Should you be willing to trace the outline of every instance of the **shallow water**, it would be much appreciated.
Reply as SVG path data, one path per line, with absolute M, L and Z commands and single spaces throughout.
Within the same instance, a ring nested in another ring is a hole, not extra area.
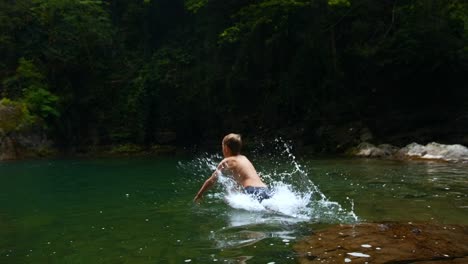
M 192 198 L 221 157 L 205 153 L 194 157 L 97 159 L 81 160 L 51 160 L 8 162 L 0 163 L 0 263 L 205 263 L 212 262 L 235 263 L 295 263 L 295 255 L 292 249 L 292 244 L 303 236 L 332 224 L 371 221 L 424 221 L 452 224 L 468 224 L 468 167 L 462 164 L 342 159 L 297 159 L 287 151 L 275 156 L 253 153 L 249 156 L 267 183 L 276 186 L 278 200 L 274 203 L 253 204 L 247 197 L 230 191 L 228 182 L 211 190 L 200 205 L 192 204 Z

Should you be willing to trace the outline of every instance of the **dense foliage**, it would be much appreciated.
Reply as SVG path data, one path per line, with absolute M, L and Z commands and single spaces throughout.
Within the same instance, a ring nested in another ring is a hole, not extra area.
M 17 109 L 23 120 L 12 121 L 2 115 L 1 121 L 10 124 L 2 130 L 21 129 L 26 122 L 44 130 L 62 147 L 124 143 L 144 144 L 197 142 L 209 138 L 217 140 L 224 132 L 232 130 L 256 134 L 287 127 L 299 128 L 307 134 L 329 124 L 359 122 L 385 134 L 394 132 L 380 129 L 384 123 L 392 123 L 400 129 L 427 125 L 436 120 L 467 120 L 468 26 L 468 3 L 463 0 L 381 0 L 114 0 L 18 0 L 0 2 L 0 90 L 2 99 L 0 109 Z

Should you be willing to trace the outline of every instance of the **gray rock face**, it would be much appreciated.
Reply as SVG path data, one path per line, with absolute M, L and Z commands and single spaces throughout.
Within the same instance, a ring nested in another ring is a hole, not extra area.
M 422 263 L 426 264 L 433 263 L 468 263 L 468 245 L 466 241 L 468 234 L 468 227 L 459 225 L 441 225 L 421 223 L 416 224 L 410 223 L 368 223 L 355 225 L 338 225 L 316 233 L 297 243 L 294 248 L 299 255 L 299 263 Z
M 464 146 L 458 144 L 452 145 L 445 145 L 433 142 L 424 146 L 416 143 L 412 143 L 403 148 L 398 151 L 397 156 L 400 157 L 407 158 L 433 160 L 456 161 L 468 161 L 468 149 Z
M 363 142 L 356 147 L 350 150 L 349 153 L 354 156 L 376 158 L 389 158 L 405 160 L 417 159 L 418 160 L 435 160 L 455 162 L 468 162 L 468 148 L 459 144 L 451 145 L 446 145 L 433 142 L 424 146 L 416 143 L 412 143 L 400 149 L 394 146 L 386 144 L 382 144 L 377 146 L 366 142 Z
M 12 160 L 17 159 L 17 154 L 16 150 L 15 145 L 12 139 L 7 137 L 3 137 L 5 138 L 0 139 L 0 160 Z
M 54 149 L 52 147 L 52 142 L 48 140 L 46 136 L 41 133 L 37 133 L 29 132 L 27 133 L 14 133 L 9 136 L 5 136 L 0 138 L 0 160 L 14 160 L 24 158 L 34 158 L 38 157 L 49 156 L 54 153 Z

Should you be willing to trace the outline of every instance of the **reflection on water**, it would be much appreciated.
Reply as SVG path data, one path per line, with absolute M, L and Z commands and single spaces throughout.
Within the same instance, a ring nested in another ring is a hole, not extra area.
M 264 232 L 252 231 L 246 230 L 242 230 L 237 232 L 219 232 L 214 236 L 210 237 L 215 240 L 218 248 L 231 248 L 229 247 L 238 248 L 251 245 L 269 236 Z
M 229 213 L 228 218 L 228 225 L 217 230 L 212 230 L 209 237 L 213 242 L 216 248 L 223 249 L 232 249 L 248 247 L 256 248 L 257 243 L 267 240 L 276 242 L 266 242 L 268 246 L 284 246 L 288 247 L 296 241 L 297 237 L 302 235 L 301 230 L 301 225 L 305 224 L 303 219 L 282 215 L 276 215 L 266 212 L 252 212 L 241 210 L 236 210 Z
M 253 212 L 242 210 L 236 210 L 228 212 L 228 226 L 212 232 L 210 238 L 214 240 L 218 248 L 237 248 L 252 245 L 266 238 L 280 238 L 288 243 L 296 238 L 294 234 L 294 225 L 303 221 L 303 219 L 301 219 L 284 215 L 280 215 L 270 211 Z

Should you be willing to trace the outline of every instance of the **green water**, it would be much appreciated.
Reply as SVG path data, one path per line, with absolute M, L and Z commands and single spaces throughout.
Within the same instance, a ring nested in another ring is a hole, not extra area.
M 333 212 L 316 211 L 321 217 L 311 215 L 310 221 L 298 220 L 288 216 L 234 209 L 227 205 L 219 195 L 208 196 L 200 206 L 194 205 L 191 200 L 210 170 L 205 163 L 190 158 L 174 157 L 166 158 L 157 157 L 153 158 L 134 158 L 79 160 L 51 160 L 8 162 L 0 163 L 0 263 L 249 263 L 295 263 L 295 255 L 292 246 L 302 236 L 331 224 L 349 221 L 333 216 Z M 440 163 L 396 162 L 390 161 L 335 159 L 307 159 L 299 162 L 303 167 L 305 177 L 309 178 L 329 200 L 339 203 L 345 211 L 355 213 L 361 221 L 426 221 L 439 223 L 468 224 L 468 165 Z M 258 170 L 266 174 L 281 168 L 288 170 L 293 166 L 289 161 L 275 162 L 260 157 L 254 160 Z M 220 193 L 218 188 L 210 193 Z

